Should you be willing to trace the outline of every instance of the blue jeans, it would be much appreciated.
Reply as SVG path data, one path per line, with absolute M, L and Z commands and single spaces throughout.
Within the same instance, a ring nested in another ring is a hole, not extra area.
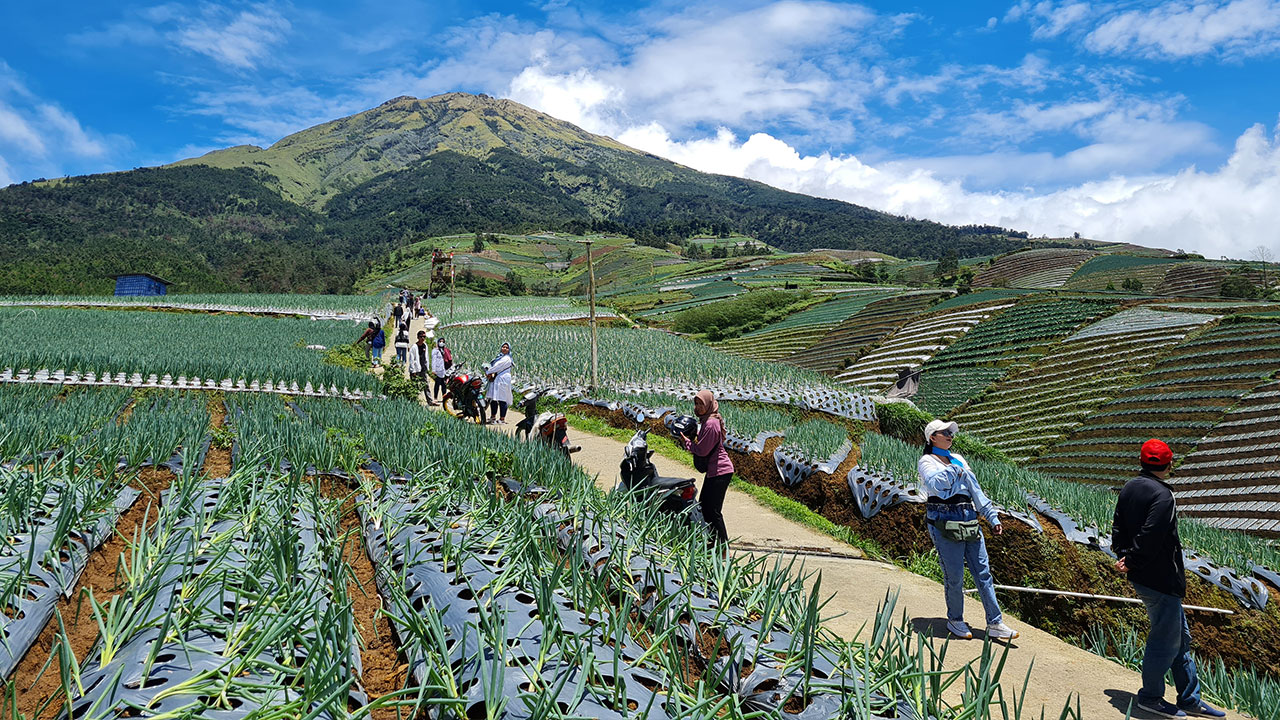
M 402 364 L 407 364 L 407 358 L 408 348 L 404 348 L 397 346 L 396 349 L 396 353 L 398 361 Z
M 944 537 L 939 529 L 930 524 L 928 530 L 938 552 L 944 578 L 944 591 L 947 608 L 948 620 L 962 621 L 964 600 L 963 583 L 966 562 L 975 582 L 985 610 L 988 626 L 1002 623 L 1002 614 L 996 598 L 984 539 L 971 542 L 955 542 Z M 948 520 L 965 521 L 977 519 L 977 514 L 972 505 L 960 505 L 946 506 L 936 509 L 931 505 L 925 513 L 928 520 Z
M 1142 667 L 1143 688 L 1137 693 L 1140 700 L 1162 700 L 1165 692 L 1165 673 L 1171 670 L 1177 694 L 1178 707 L 1192 707 L 1200 703 L 1200 686 L 1196 664 L 1190 653 L 1191 637 L 1181 599 L 1174 595 L 1166 594 L 1133 582 L 1135 591 L 1146 607 L 1151 626 L 1144 653 Z

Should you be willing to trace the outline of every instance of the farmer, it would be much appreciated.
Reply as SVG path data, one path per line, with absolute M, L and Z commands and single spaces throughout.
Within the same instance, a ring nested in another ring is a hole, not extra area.
M 934 419 L 924 429 L 925 442 L 923 455 L 918 462 L 918 473 L 927 495 L 926 518 L 929 533 L 936 547 L 944 577 L 944 590 L 948 617 L 947 628 L 954 637 L 972 639 L 972 633 L 963 616 L 964 595 L 963 591 L 964 573 L 966 563 L 976 584 L 985 610 L 987 623 L 986 633 L 989 638 L 1012 640 L 1020 634 L 1003 623 L 1002 613 L 996 598 L 985 542 L 978 520 L 979 513 L 990 523 L 996 535 L 1002 534 L 1003 528 L 995 509 L 981 489 L 973 472 L 962 456 L 951 451 L 958 424 Z
M 370 340 L 370 345 L 372 360 L 372 366 L 376 367 L 380 366 L 382 353 L 385 346 L 385 333 L 380 323 L 375 328 L 372 336 Z
M 1178 532 L 1176 505 L 1171 488 L 1165 481 L 1170 474 L 1173 455 L 1168 445 L 1157 439 L 1150 439 L 1141 446 L 1139 457 L 1142 472 L 1125 484 L 1119 495 L 1113 521 L 1112 548 L 1118 558 L 1114 568 L 1127 575 L 1147 611 L 1150 627 L 1142 663 L 1142 687 L 1137 694 L 1137 704 L 1141 708 L 1165 717 L 1182 718 L 1192 715 L 1202 717 L 1224 717 L 1225 713 L 1202 701 L 1196 663 L 1190 653 L 1191 636 L 1182 603 L 1186 588 L 1182 549 Z M 1177 706 L 1164 701 L 1166 672 L 1171 670 L 1177 693 Z
M 709 390 L 700 390 L 694 398 L 694 411 L 699 420 L 699 426 L 695 437 L 683 437 L 685 448 L 692 453 L 696 469 L 705 473 L 700 502 L 702 515 L 718 542 L 728 545 L 728 536 L 723 514 L 723 503 L 735 468 L 724 446 L 725 432 L 714 393 Z
M 505 424 L 507 410 L 512 401 L 512 371 L 514 367 L 510 344 L 505 341 L 501 346 L 498 354 L 488 366 L 487 373 L 490 383 L 488 390 L 488 398 L 490 402 L 490 418 L 497 416 L 497 420 L 491 420 L 497 424 Z
M 435 347 L 431 352 L 430 370 L 434 381 L 431 395 L 437 399 L 441 391 L 445 389 L 447 377 L 453 363 L 450 351 L 447 347 L 443 338 L 437 338 Z

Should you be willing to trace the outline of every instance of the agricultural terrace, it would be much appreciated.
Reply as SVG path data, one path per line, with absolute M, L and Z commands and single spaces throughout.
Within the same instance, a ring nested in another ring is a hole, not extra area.
M 660 286 L 661 293 L 674 291 L 688 294 L 688 299 L 668 303 L 661 300 L 652 308 L 637 312 L 636 316 L 641 317 L 651 322 L 662 322 L 667 314 L 677 312 L 732 297 L 746 290 L 729 280 L 703 278 Z
M 92 309 L 30 308 L 0 308 L 0 324 L 7 337 L 24 339 L 0 348 L 0 375 L 31 379 L 51 373 L 78 383 L 125 384 L 136 375 L 141 384 L 231 388 L 272 387 L 280 391 L 308 392 L 307 386 L 334 394 L 371 392 L 378 386 L 375 377 L 322 362 L 322 353 L 307 348 L 308 344 L 329 347 L 353 342 L 360 336 L 361 326 L 352 322 L 158 312 L 125 312 Z
M 1142 285 L 1134 291 L 1152 293 L 1162 284 L 1167 273 L 1178 264 L 1187 261 L 1170 258 L 1113 254 L 1104 254 L 1090 260 L 1080 267 L 1065 284 L 1064 288 L 1070 290 L 1124 290 L 1125 280 L 1135 280 Z
M 1230 271 L 1227 266 L 1204 263 L 1182 263 L 1172 267 L 1156 290 L 1157 294 L 1166 296 L 1215 297 L 1220 294 L 1223 281 Z
M 1000 701 L 998 676 L 986 651 L 978 664 L 943 673 L 889 606 L 859 643 L 840 639 L 823 625 L 821 600 L 786 568 L 761 559 L 725 558 L 685 525 L 619 496 L 605 496 L 583 471 L 541 444 L 522 443 L 404 401 L 303 398 L 295 402 L 270 394 L 229 394 L 8 386 L 0 397 L 29 442 L 3 456 L 3 613 L 5 702 L 14 717 L 112 718 L 127 715 L 178 717 L 394 717 L 397 712 L 446 718 L 742 718 L 793 710 L 817 717 L 974 717 Z M 946 701 L 948 685 L 968 680 L 985 689 Z M 152 437 L 146 454 L 127 451 L 136 435 Z M 66 417 L 77 417 L 78 436 L 68 436 Z
M 952 293 L 941 291 L 914 291 L 900 294 L 871 302 L 799 352 L 785 358 L 784 362 L 804 369 L 833 373 L 845 367 L 863 352 L 924 311 L 938 300 Z
M 537 321 L 559 321 L 589 318 L 589 309 L 586 303 L 566 297 L 521 297 L 505 298 L 495 304 L 495 298 L 469 295 L 460 295 L 455 298 L 440 297 L 428 302 L 431 310 L 440 319 L 442 328 L 480 324 L 498 324 Z M 597 304 L 596 317 L 616 317 L 616 313 L 608 308 Z
M 925 363 L 917 393 L 913 400 L 919 407 L 936 416 L 942 416 L 981 393 L 985 388 L 1009 374 L 1024 371 L 1051 350 L 1054 344 L 1079 327 L 1113 310 L 1115 305 L 1106 301 L 1068 298 L 1055 298 L 1042 300 L 1028 299 L 971 329 L 963 338 L 945 348 Z
M 0 296 L 0 306 L 167 309 L 255 314 L 269 314 L 353 318 L 374 316 L 385 308 L 386 302 L 379 296 L 359 295 L 225 294 L 172 294 L 163 296 Z
M 1215 319 L 1214 315 L 1157 311 L 1139 307 L 1123 311 L 1091 324 L 1068 337 L 1028 369 L 1011 375 L 994 385 L 976 399 L 958 409 L 952 416 L 960 425 L 1018 461 L 1030 459 L 1067 434 L 1103 403 L 1136 381 L 1136 376 L 1158 359 L 1154 348 L 1168 348 L 1202 325 Z
M 995 259 L 976 273 L 971 284 L 977 287 L 1008 286 L 1012 287 L 1049 289 L 1062 287 L 1081 265 L 1098 255 L 1096 251 L 1077 249 L 1035 249 L 1017 252 Z
M 1183 456 L 1218 423 L 1225 413 L 1275 372 L 1280 363 L 1280 324 L 1256 320 L 1217 325 L 1172 348 L 1155 345 L 1147 350 L 1160 358 L 1119 395 L 1098 408 L 1066 438 L 1044 452 L 1032 466 L 1065 479 L 1121 484 L 1132 475 L 1132 448 L 1154 436 L 1167 441 L 1177 457 Z
M 891 293 L 867 289 L 833 295 L 818 305 L 790 315 L 765 327 L 713 345 L 718 350 L 747 358 L 766 361 L 776 361 L 803 349 L 813 343 L 815 338 L 820 337 L 873 302 L 888 297 Z
M 909 323 L 888 337 L 876 347 L 861 356 L 844 371 L 835 375 L 839 381 L 875 390 L 884 390 L 894 385 L 900 370 L 918 368 L 934 355 L 963 336 L 981 322 L 1013 305 L 1012 301 L 997 301 L 993 303 L 931 312 L 919 319 Z

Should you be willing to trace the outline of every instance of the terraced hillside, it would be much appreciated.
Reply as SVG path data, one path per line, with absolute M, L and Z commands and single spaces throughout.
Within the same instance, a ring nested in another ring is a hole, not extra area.
M 904 293 L 873 302 L 832 329 L 811 345 L 785 358 L 784 362 L 800 367 L 821 372 L 833 373 L 841 369 L 846 360 L 856 358 L 866 349 L 914 318 L 947 293 L 936 291 L 921 291 Z
M 1007 286 L 1012 287 L 1049 289 L 1061 287 L 1082 264 L 1098 255 L 1095 251 L 1078 249 L 1034 249 L 1014 253 L 1000 258 L 976 274 L 972 284 L 977 287 Z
M 1026 300 L 973 328 L 961 339 L 943 350 L 925 363 L 914 402 L 929 413 L 942 416 L 981 393 L 986 387 L 1009 374 L 1025 370 L 1051 350 L 1054 344 L 1083 324 L 1113 310 L 1116 306 L 1107 300 L 1044 298 Z
M 1182 263 L 1174 266 L 1165 276 L 1163 281 L 1156 290 L 1157 294 L 1167 296 L 1202 297 L 1215 297 L 1219 295 L 1222 283 L 1228 274 L 1228 269 L 1224 266 L 1205 263 Z
M 1031 367 L 1004 380 L 952 415 L 964 430 L 972 432 L 1018 461 L 1026 461 L 1063 437 L 1101 405 L 1136 381 L 1137 375 L 1157 361 L 1157 348 L 1168 348 L 1202 325 L 1215 319 L 1215 315 L 1168 312 L 1134 307 L 1101 320 L 1071 335 Z
M 1216 326 L 1163 354 L 1135 383 L 1098 409 L 1066 439 L 1048 449 L 1032 464 L 1034 468 L 1064 479 L 1120 484 L 1134 473 L 1133 449 L 1152 436 L 1168 442 L 1178 457 L 1186 453 L 1219 422 L 1223 414 L 1280 366 L 1280 325 L 1255 321 Z M 1149 351 L 1160 353 L 1160 345 L 1153 345 Z
M 1185 261 L 1168 258 L 1113 254 L 1105 254 L 1091 259 L 1079 268 L 1062 287 L 1069 290 L 1105 290 L 1109 287 L 1113 290 L 1120 290 L 1126 280 L 1136 280 L 1142 284 L 1141 291 L 1152 293 L 1164 282 L 1166 276 L 1175 266 Z
M 1198 441 L 1195 451 L 1184 458 L 1169 481 L 1173 485 L 1181 513 L 1215 527 L 1280 538 L 1280 443 L 1276 440 L 1280 435 L 1280 382 L 1270 382 L 1256 388 L 1227 413 L 1208 435 Z
M 744 357 L 770 361 L 779 360 L 811 344 L 815 339 L 872 303 L 890 296 L 892 292 L 873 291 L 857 291 L 833 297 L 816 306 L 794 314 L 764 328 L 714 345 L 719 350 Z
M 958 340 L 978 324 L 1014 304 L 1011 300 L 935 312 L 909 323 L 886 339 L 877 347 L 865 354 L 845 371 L 837 374 L 836 378 L 842 382 L 873 390 L 884 390 L 893 385 L 902 369 L 916 369 L 948 345 Z

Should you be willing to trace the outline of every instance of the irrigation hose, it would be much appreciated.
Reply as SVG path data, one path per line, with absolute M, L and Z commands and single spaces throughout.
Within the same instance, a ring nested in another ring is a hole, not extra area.
M 1077 592 L 1042 589 L 996 584 L 994 589 L 1088 599 L 1106 600 L 1134 604 L 1143 604 L 1140 599 L 1115 596 L 1083 593 Z M 1190 610 L 1230 615 L 1234 615 L 1235 611 L 1227 609 L 1190 605 L 1183 605 L 1183 610 Z M 965 589 L 964 593 L 975 593 L 977 589 Z

